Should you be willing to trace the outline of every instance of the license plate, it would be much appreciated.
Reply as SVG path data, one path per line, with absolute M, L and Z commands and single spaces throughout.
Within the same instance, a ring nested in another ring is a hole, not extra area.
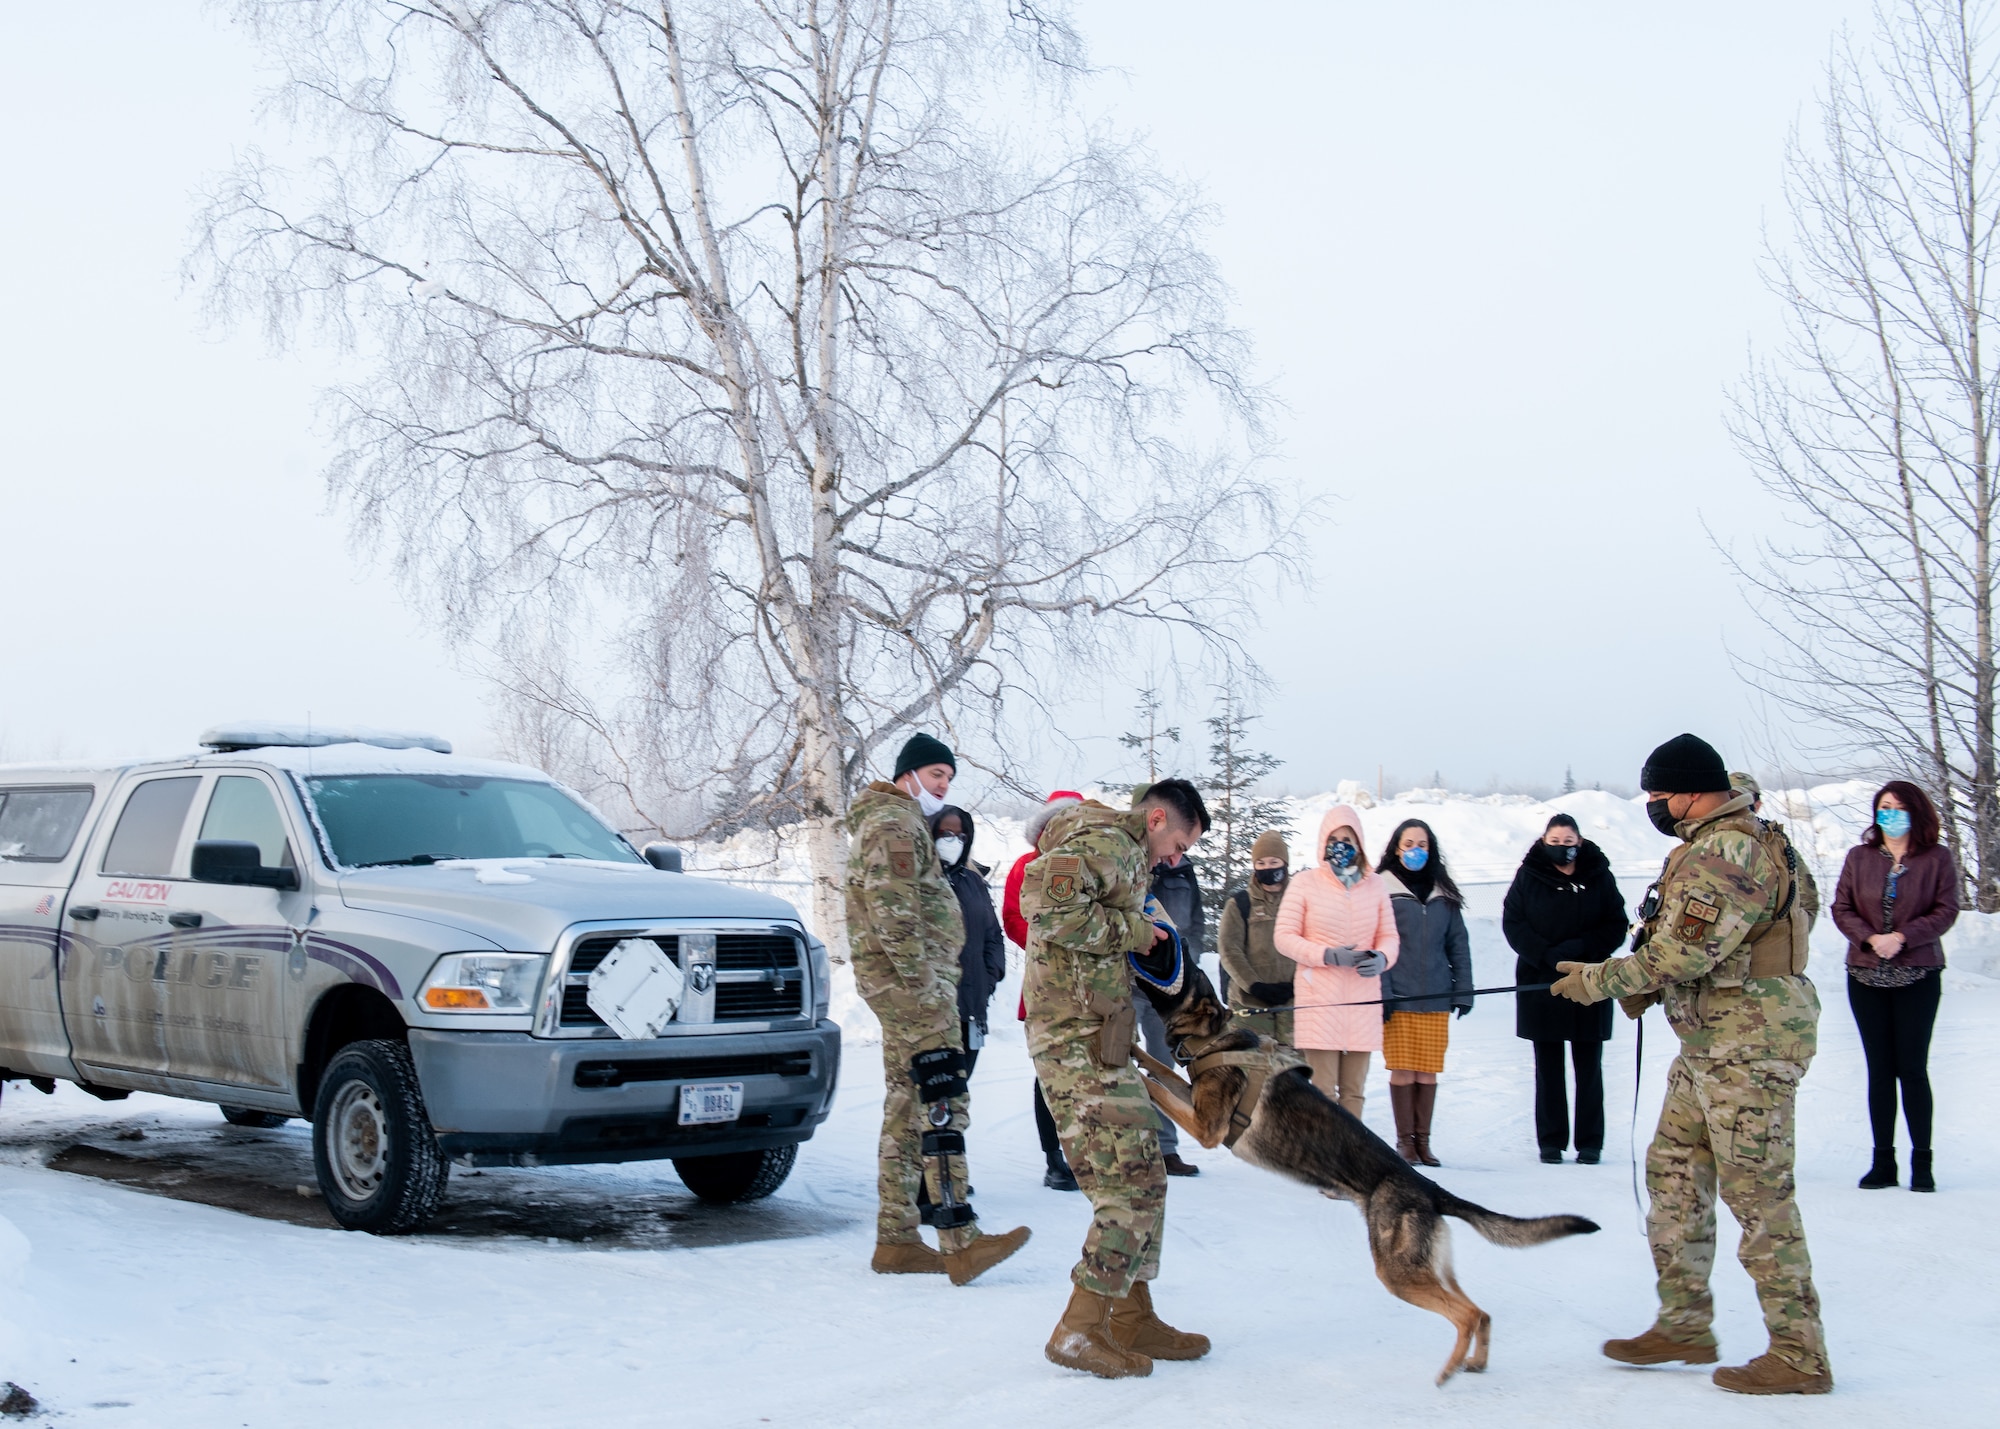
M 741 1114 L 744 1083 L 717 1083 L 713 1084 L 684 1084 L 680 1089 L 679 1125 L 689 1125 L 736 1121 Z

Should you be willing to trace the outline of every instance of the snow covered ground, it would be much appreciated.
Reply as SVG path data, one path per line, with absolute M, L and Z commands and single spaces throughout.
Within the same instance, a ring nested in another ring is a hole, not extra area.
M 293 1225 L 158 1197 L 45 1168 L 69 1144 L 145 1150 L 113 1139 L 130 1127 L 224 1150 L 231 1133 L 209 1108 L 143 1096 L 106 1106 L 66 1087 L 49 1100 L 13 1084 L 0 1111 L 0 1377 L 26 1384 L 63 1423 L 158 1426 L 394 1424 L 755 1426 L 1286 1425 L 1552 1424 L 1973 1425 L 1995 1420 L 1985 1358 L 1999 1334 L 2000 1150 L 1990 1111 L 2000 1090 L 2000 981 L 1952 969 L 1932 1065 L 1939 1096 L 1939 1195 L 1855 1190 L 1868 1151 L 1859 1053 L 1831 946 L 1822 946 L 1823 1050 L 1804 1086 L 1800 1184 L 1839 1384 L 1830 1400 L 1747 1400 L 1713 1389 L 1704 1370 L 1624 1370 L 1597 1356 L 1601 1339 L 1640 1331 L 1652 1314 L 1650 1261 L 1636 1222 L 1627 1160 L 1634 1039 L 1624 1021 L 1606 1054 L 1612 1133 L 1603 1166 L 1541 1166 L 1533 1152 L 1528 1061 L 1503 998 L 1458 1023 L 1438 1105 L 1439 1180 L 1478 1202 L 1515 1213 L 1578 1211 L 1602 1222 L 1602 1233 L 1524 1252 L 1491 1247 L 1460 1226 L 1454 1232 L 1460 1280 L 1495 1319 L 1491 1371 L 1431 1387 L 1452 1340 L 1445 1321 L 1391 1299 L 1373 1278 L 1357 1213 L 1217 1152 L 1189 1151 L 1204 1175 L 1172 1182 L 1159 1305 L 1170 1320 L 1215 1338 L 1207 1361 L 1159 1365 L 1150 1379 L 1107 1384 L 1056 1369 L 1041 1357 L 1088 1214 L 1081 1197 L 1043 1190 L 1019 1025 L 1002 1018 L 974 1078 L 973 1168 L 987 1226 L 1033 1225 L 1030 1246 L 972 1287 L 868 1272 L 879 1083 L 873 1050 L 853 1048 L 836 1110 L 772 1201 L 713 1211 L 685 1196 L 667 1165 L 506 1172 L 519 1199 L 590 1207 L 593 1225 L 629 1206 L 635 1233 L 586 1241 L 444 1231 L 395 1241 Z M 1716 1282 L 1725 1357 L 1739 1363 L 1765 1343 L 1726 1212 Z M 1648 1025 L 1640 1137 L 1656 1112 L 1671 1041 L 1656 1011 Z M 1507 981 L 1512 965 L 1490 917 L 1473 929 L 1481 982 Z M 485 1183 L 458 1174 L 440 1226 L 450 1226 Z M 1367 1120 L 1387 1128 L 1386 1093 L 1377 1067 Z M 2000 943 L 1982 921 L 1966 944 Z

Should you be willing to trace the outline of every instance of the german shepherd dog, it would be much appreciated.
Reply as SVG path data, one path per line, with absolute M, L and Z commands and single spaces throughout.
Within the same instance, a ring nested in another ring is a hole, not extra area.
M 1356 1204 L 1366 1220 L 1376 1273 L 1391 1294 L 1450 1319 L 1458 1339 L 1436 1382 L 1441 1385 L 1459 1370 L 1485 1370 L 1491 1318 L 1462 1291 L 1452 1270 L 1447 1215 L 1464 1221 L 1492 1243 L 1520 1248 L 1601 1228 L 1576 1214 L 1523 1219 L 1494 1212 L 1460 1198 L 1414 1170 L 1394 1149 L 1313 1085 L 1298 1059 L 1245 1028 L 1230 1029 L 1231 1014 L 1200 969 L 1189 964 L 1180 992 L 1166 995 L 1141 981 L 1162 1015 L 1178 1060 L 1192 1068 L 1191 1088 L 1170 1068 L 1139 1053 L 1151 1094 L 1162 1110 L 1209 1149 L 1227 1140 L 1238 1157 Z

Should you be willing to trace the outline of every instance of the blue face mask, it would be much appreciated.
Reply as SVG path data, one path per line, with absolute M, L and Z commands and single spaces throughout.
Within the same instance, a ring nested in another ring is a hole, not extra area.
M 1327 861 L 1337 868 L 1346 868 L 1354 863 L 1358 855 L 1358 850 L 1354 844 L 1343 840 L 1329 840 L 1325 852 Z
M 1428 861 L 1429 854 L 1427 849 L 1420 847 L 1415 847 L 1401 851 L 1399 857 L 1404 867 L 1411 871 L 1418 871 L 1425 867 Z
M 1878 810 L 1876 816 L 1876 824 L 1887 838 L 1903 838 L 1908 836 L 1911 828 L 1911 817 L 1908 811 L 1900 809 L 1885 808 Z

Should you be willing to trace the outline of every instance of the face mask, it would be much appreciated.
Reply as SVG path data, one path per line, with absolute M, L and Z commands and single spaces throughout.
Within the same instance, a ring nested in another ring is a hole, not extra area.
M 1907 810 L 1884 808 L 1879 810 L 1876 815 L 1876 824 L 1887 838 L 1903 838 L 1908 836 L 1911 828 L 1911 816 Z
M 934 795 L 919 782 L 916 789 L 915 795 L 920 811 L 927 819 L 936 815 L 946 806 L 946 799 L 942 796 Z
M 942 864 L 947 867 L 956 866 L 965 851 L 964 840 L 955 836 L 944 836 L 936 839 L 935 844 Z
M 1418 871 L 1425 867 L 1429 858 L 1428 850 L 1420 847 L 1414 847 L 1403 851 L 1398 855 L 1404 867 L 1411 871 Z
M 1670 837 L 1679 838 L 1675 820 L 1669 812 L 1669 806 L 1672 796 L 1647 801 L 1646 810 L 1648 819 L 1658 831 Z
M 1259 884 L 1269 887 L 1281 885 L 1286 879 L 1289 871 L 1283 868 L 1254 870 L 1255 879 Z
M 1358 848 L 1353 844 L 1343 840 L 1330 840 L 1326 846 L 1325 854 L 1327 861 L 1337 868 L 1346 868 L 1354 863 L 1358 855 Z
M 1577 852 L 1576 846 L 1566 845 L 1545 845 L 1549 851 L 1549 856 L 1554 863 L 1565 864 L 1572 862 L 1576 858 Z

